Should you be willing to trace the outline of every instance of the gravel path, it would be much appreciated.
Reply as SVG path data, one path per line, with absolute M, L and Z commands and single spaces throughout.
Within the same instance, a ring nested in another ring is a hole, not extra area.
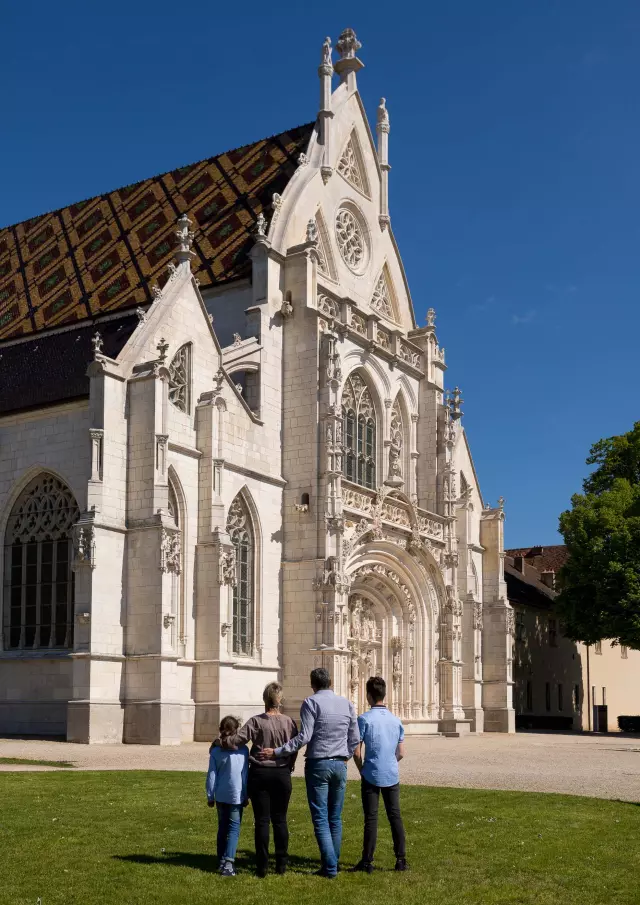
M 564 734 L 518 733 L 513 736 L 491 734 L 454 739 L 439 737 L 409 738 L 406 743 L 407 755 L 401 766 L 402 783 L 454 787 L 566 793 L 585 796 L 640 801 L 640 737 L 614 735 L 604 736 Z M 205 771 L 207 762 L 207 743 L 193 743 L 172 747 L 129 745 L 81 745 L 50 741 L 0 739 L 0 758 L 13 757 L 71 762 L 81 770 L 115 770 L 124 769 Z M 0 765 L 0 771 L 31 769 L 37 771 L 52 768 Z M 355 767 L 349 763 L 350 778 L 357 778 Z M 302 775 L 302 757 L 295 772 Z

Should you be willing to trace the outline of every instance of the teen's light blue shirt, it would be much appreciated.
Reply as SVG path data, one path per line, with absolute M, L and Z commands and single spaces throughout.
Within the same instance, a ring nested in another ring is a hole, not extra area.
M 398 744 L 404 740 L 404 729 L 401 721 L 384 706 L 375 706 L 357 718 L 361 741 L 365 746 L 365 757 L 361 775 L 371 784 L 380 787 L 395 786 L 399 781 L 399 771 L 396 751 Z
M 208 800 L 229 804 L 241 804 L 247 799 L 248 749 L 246 745 L 234 750 L 222 749 L 219 744 L 213 744 L 210 750 L 210 759 L 206 782 L 206 791 Z

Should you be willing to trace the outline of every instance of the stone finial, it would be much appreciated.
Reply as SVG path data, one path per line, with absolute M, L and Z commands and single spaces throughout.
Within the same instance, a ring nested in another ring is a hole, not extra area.
M 307 224 L 306 231 L 306 241 L 309 243 L 317 243 L 318 239 L 318 231 L 316 222 L 315 218 L 310 218 Z
M 384 97 L 380 99 L 379 105 L 377 109 L 377 121 L 378 127 L 384 129 L 385 125 L 388 131 L 390 123 L 388 111 L 386 107 L 386 100 Z
M 103 340 L 99 331 L 96 331 L 92 338 L 92 345 L 94 354 L 94 358 L 98 358 L 102 354 L 103 346 Z
M 278 193 L 273 193 L 272 200 L 272 207 L 273 211 L 272 222 L 272 226 L 276 222 L 280 214 L 281 209 L 282 205 L 282 196 Z
M 461 392 L 458 386 L 456 386 L 450 395 L 449 402 L 450 413 L 453 420 L 457 420 L 461 418 L 463 414 L 461 407 L 464 401 L 461 397 Z
M 213 393 L 214 398 L 218 396 L 222 393 L 222 389 L 225 378 L 224 372 L 220 368 L 216 373 L 213 378 L 213 382 L 214 386 Z
M 162 295 L 162 290 L 158 284 L 154 283 L 151 288 L 152 288 L 152 293 L 154 300 L 159 299 Z
M 165 363 L 169 346 L 164 337 L 162 337 L 156 347 L 159 353 L 158 360 L 161 364 Z
M 353 29 L 347 27 L 341 34 L 336 44 L 336 48 L 340 54 L 341 59 L 352 59 L 356 57 L 356 53 L 363 45 L 359 42 Z
M 256 222 L 256 231 L 258 236 L 265 236 L 267 228 L 267 221 L 262 211 L 258 215 Z
M 436 312 L 434 308 L 430 307 L 427 312 L 426 319 L 426 324 L 429 328 L 435 326 Z
M 498 507 L 500 511 L 504 511 L 505 500 L 501 495 L 498 499 Z
M 309 159 L 307 155 L 303 152 L 299 155 L 298 159 L 298 163 L 299 167 L 304 167 L 308 165 L 309 163 Z
M 322 48 L 321 65 L 333 66 L 332 57 L 332 46 L 330 37 L 326 37 L 323 43 Z
M 178 240 L 178 247 L 176 253 L 176 257 L 178 262 L 178 266 L 185 264 L 190 265 L 191 258 L 196 257 L 192 249 L 194 234 L 190 229 L 192 222 L 186 214 L 181 215 L 177 222 L 178 228 L 175 233 Z
M 135 309 L 135 313 L 138 318 L 139 323 L 144 323 L 147 316 L 145 310 L 139 306 Z

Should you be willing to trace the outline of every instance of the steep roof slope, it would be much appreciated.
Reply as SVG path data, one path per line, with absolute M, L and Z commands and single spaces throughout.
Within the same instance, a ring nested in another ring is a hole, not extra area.
M 313 128 L 311 123 L 172 171 L 0 230 L 0 340 L 13 338 L 152 302 L 151 283 L 162 278 L 175 250 L 175 231 L 177 216 L 186 211 L 192 219 L 195 233 L 193 271 L 204 287 L 245 277 L 251 272 L 248 251 L 253 243 L 251 235 L 258 214 L 264 210 L 268 218 L 274 192 L 281 193 L 296 169 L 300 153 L 306 150 Z

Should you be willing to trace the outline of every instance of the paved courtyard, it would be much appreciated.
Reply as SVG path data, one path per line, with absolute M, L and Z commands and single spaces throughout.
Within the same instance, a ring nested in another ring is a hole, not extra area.
M 529 733 L 519 733 L 513 736 L 491 734 L 454 739 L 440 737 L 410 738 L 406 744 L 407 755 L 401 767 L 402 782 L 439 786 L 562 793 L 607 798 L 640 801 L 640 737 Z M 0 739 L 0 758 L 12 757 L 44 760 L 71 761 L 78 769 L 97 770 L 135 769 L 205 771 L 208 759 L 206 743 L 194 743 L 173 747 L 126 745 L 79 745 L 52 741 Z M 0 764 L 0 771 L 21 768 Z M 350 763 L 350 777 L 357 778 L 355 767 Z M 302 774 L 302 757 L 295 772 Z

